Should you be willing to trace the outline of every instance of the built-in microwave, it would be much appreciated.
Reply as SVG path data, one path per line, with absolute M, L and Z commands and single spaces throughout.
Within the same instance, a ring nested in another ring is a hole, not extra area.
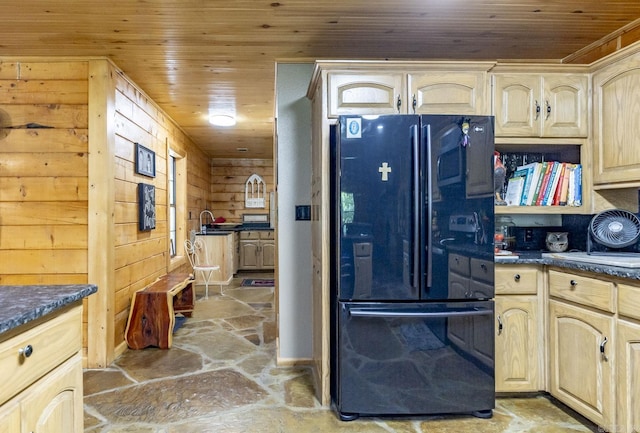
M 462 143 L 463 135 L 459 125 L 455 124 L 434 138 L 439 141 L 439 151 L 437 159 L 437 183 L 439 188 L 456 184 L 462 184 L 465 179 L 465 152 Z

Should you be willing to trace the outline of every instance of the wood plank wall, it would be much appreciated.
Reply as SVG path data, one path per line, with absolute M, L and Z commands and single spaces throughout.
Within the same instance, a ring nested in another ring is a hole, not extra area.
M 227 222 L 242 222 L 242 215 L 252 213 L 268 213 L 270 208 L 269 197 L 269 192 L 274 191 L 274 171 L 272 159 L 238 159 L 212 158 L 211 163 L 211 191 L 208 207 L 216 217 L 224 217 Z M 265 208 L 245 208 L 245 184 L 248 178 L 255 173 L 260 175 L 266 183 Z M 190 226 L 197 229 L 198 221 L 198 215 L 191 215 L 196 218 L 190 221 Z
M 116 81 L 115 113 L 116 119 L 115 159 L 116 171 L 115 203 L 115 282 L 114 343 L 118 353 L 124 349 L 124 334 L 132 294 L 168 272 L 169 254 L 169 231 L 167 213 L 167 160 L 169 147 L 187 158 L 188 208 L 196 207 L 198 202 L 207 200 L 209 196 L 209 164 L 206 156 L 167 115 L 132 82 L 120 73 Z M 149 231 L 139 231 L 138 226 L 138 207 L 137 192 L 138 182 L 155 185 L 156 213 L 156 229 Z M 135 143 L 140 143 L 156 153 L 156 177 L 152 178 L 135 173 Z M 186 262 L 180 270 L 190 272 Z
M 107 61 L 74 59 L 58 60 L 29 58 L 24 61 L 0 59 L 0 285 L 61 284 L 83 284 L 88 282 L 88 235 L 101 227 L 89 227 L 89 190 L 88 156 L 91 148 L 88 137 L 89 92 L 88 77 L 90 62 Z M 126 348 L 124 333 L 132 293 L 169 271 L 167 212 L 167 148 L 171 148 L 187 159 L 187 205 L 188 209 L 203 208 L 210 198 L 210 160 L 170 118 L 113 64 L 109 62 L 115 81 L 115 110 L 108 115 L 114 115 L 115 139 L 105 141 L 114 143 L 115 189 L 113 198 L 115 211 L 113 238 L 105 242 L 115 246 L 115 268 L 98 270 L 115 275 L 115 287 L 98 287 L 110 291 L 105 297 L 113 300 L 114 310 L 104 314 L 108 323 L 104 327 L 113 330 L 111 345 L 95 337 L 109 348 L 107 364 Z M 156 229 L 149 232 L 138 231 L 137 186 L 141 181 L 156 186 Z M 156 152 L 156 178 L 134 174 L 135 141 Z M 85 300 L 85 314 L 83 320 L 84 352 L 87 356 L 87 300 Z M 175 271 L 190 271 L 186 259 Z
M 31 59 L 23 62 L 15 60 L 0 60 L 0 285 L 63 284 L 87 284 L 88 194 L 88 61 L 39 61 Z M 86 352 L 87 312 L 85 307 L 83 322 L 84 347 Z
M 0 62 L 0 284 L 7 285 L 73 283 L 87 283 L 87 170 L 88 150 L 87 129 L 88 97 L 87 62 L 48 62 L 42 63 Z
M 632 23 L 581 50 L 564 59 L 564 63 L 581 64 L 588 64 L 596 61 L 606 56 L 614 53 L 640 40 L 640 21 L 637 20 Z

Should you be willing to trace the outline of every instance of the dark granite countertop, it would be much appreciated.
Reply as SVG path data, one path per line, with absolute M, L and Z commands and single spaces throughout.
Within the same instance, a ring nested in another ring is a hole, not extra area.
M 224 235 L 229 234 L 234 232 L 245 231 L 274 231 L 274 227 L 270 227 L 269 223 L 244 223 L 246 224 L 228 225 L 224 225 L 216 226 L 214 223 L 213 227 L 209 226 L 207 228 L 207 232 L 205 233 L 198 232 L 197 235 Z
M 561 259 L 548 257 L 544 257 L 538 252 L 526 253 L 518 253 L 518 259 L 497 256 L 495 259 L 495 264 L 534 264 L 561 267 L 576 270 L 603 274 L 628 279 L 640 280 L 640 268 L 632 268 L 615 266 L 593 263 L 589 263 L 581 261 L 574 261 L 567 259 Z
M 492 247 L 473 245 L 474 244 L 465 245 L 447 244 L 443 247 L 450 253 L 460 254 L 465 256 L 478 258 L 487 260 L 491 260 L 494 255 Z
M 96 292 L 97 286 L 89 284 L 78 284 L 76 285 L 37 285 L 15 286 L 0 286 L 0 321 L 0 338 L 3 333 L 53 312 Z

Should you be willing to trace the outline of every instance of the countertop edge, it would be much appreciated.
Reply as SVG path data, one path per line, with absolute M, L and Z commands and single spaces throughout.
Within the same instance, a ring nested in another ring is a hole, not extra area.
M 4 307 L 0 314 L 0 338 L 4 333 L 47 315 L 97 292 L 97 286 L 92 284 L 79 284 L 77 285 L 38 285 L 16 286 L 0 286 L 0 301 Z
M 630 268 L 607 265 L 574 261 L 567 259 L 541 258 L 522 258 L 512 259 L 514 258 L 502 259 L 496 256 L 495 264 L 513 265 L 518 264 L 532 264 L 552 266 L 608 275 L 616 277 L 636 280 L 640 280 L 640 269 L 636 268 Z

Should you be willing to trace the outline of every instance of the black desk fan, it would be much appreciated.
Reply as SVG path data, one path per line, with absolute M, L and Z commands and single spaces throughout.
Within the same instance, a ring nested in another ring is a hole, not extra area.
M 622 252 L 621 249 L 632 245 L 637 242 L 640 237 L 640 219 L 633 213 L 623 210 L 618 210 L 617 209 L 604 211 L 594 216 L 589 225 L 587 237 L 587 254 L 602 255 L 607 255 L 640 256 L 639 252 Z M 594 242 L 608 248 L 606 252 L 598 251 L 593 251 Z

